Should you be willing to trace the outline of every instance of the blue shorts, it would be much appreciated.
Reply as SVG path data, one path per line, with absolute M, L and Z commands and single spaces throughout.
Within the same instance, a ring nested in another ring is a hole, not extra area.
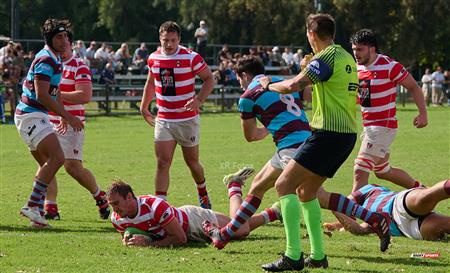
M 309 170 L 318 175 L 330 178 L 332 178 L 351 153 L 357 140 L 357 133 L 340 133 L 329 131 L 317 130 L 312 132 L 312 133 L 300 147 L 293 159 L 299 164 Z

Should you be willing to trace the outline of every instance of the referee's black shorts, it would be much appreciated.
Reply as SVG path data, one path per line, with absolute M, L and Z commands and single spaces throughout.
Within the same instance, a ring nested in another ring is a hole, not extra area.
M 294 158 L 295 161 L 307 169 L 318 175 L 330 178 L 332 178 L 351 153 L 356 142 L 357 137 L 357 133 L 340 133 L 322 130 L 315 130 L 299 148 Z

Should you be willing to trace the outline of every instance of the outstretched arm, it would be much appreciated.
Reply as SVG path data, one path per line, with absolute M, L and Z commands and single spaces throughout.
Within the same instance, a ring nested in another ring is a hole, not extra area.
M 373 232 L 369 225 L 365 223 L 360 224 L 358 223 L 353 219 L 345 215 L 338 212 L 333 211 L 333 213 L 346 230 L 350 231 L 352 234 L 361 235 L 369 234 Z
M 187 239 L 186 235 L 184 231 L 179 223 L 175 217 L 169 223 L 162 227 L 166 233 L 166 237 L 164 239 L 153 241 L 144 236 L 135 235 L 127 241 L 127 246 L 136 246 L 147 247 L 145 246 L 154 247 L 165 247 L 173 245 L 181 245 L 187 243 Z

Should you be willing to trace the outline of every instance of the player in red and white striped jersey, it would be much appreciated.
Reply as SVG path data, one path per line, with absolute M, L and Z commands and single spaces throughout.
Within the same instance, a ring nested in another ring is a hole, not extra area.
M 107 198 L 114 211 L 111 216 L 111 221 L 116 230 L 123 235 L 122 240 L 124 245 L 145 246 L 164 247 L 164 246 L 185 244 L 190 241 L 201 241 L 206 242 L 210 241 L 208 235 L 204 234 L 203 227 L 203 222 L 207 221 L 217 227 L 223 227 L 230 221 L 229 217 L 221 213 L 195 206 L 184 206 L 177 208 L 172 206 L 164 200 L 158 197 L 151 195 L 144 195 L 136 197 L 133 192 L 131 186 L 121 181 L 117 181 L 112 184 L 107 193 Z M 247 236 L 253 230 L 264 224 L 280 219 L 279 207 L 272 207 L 252 216 L 249 220 L 249 224 L 234 234 L 232 239 L 241 239 Z M 230 209 L 235 208 L 229 213 L 234 214 L 239 205 L 242 201 L 242 192 L 241 187 L 247 178 L 254 173 L 253 169 L 245 173 L 239 172 L 236 174 L 226 176 L 227 180 L 235 186 L 229 190 Z M 123 236 L 128 227 L 136 228 L 147 233 L 151 239 L 140 236 Z
M 352 48 L 358 66 L 359 88 L 358 96 L 361 107 L 364 130 L 361 137 L 362 143 L 359 153 L 355 162 L 353 192 L 368 184 L 369 173 L 373 171 L 378 178 L 390 181 L 406 188 L 418 187 L 420 183 L 414 179 L 407 173 L 401 169 L 389 166 L 390 148 L 397 131 L 396 106 L 396 95 L 397 85 L 401 85 L 411 93 L 419 112 L 413 121 L 413 125 L 418 128 L 424 128 L 427 124 L 427 114 L 425 102 L 420 88 L 414 79 L 400 63 L 378 52 L 376 37 L 370 29 L 362 29 L 354 34 L 351 38 Z
M 157 170 L 155 178 L 155 187 L 156 195 L 166 200 L 169 183 L 169 171 L 177 143 L 182 147 L 183 157 L 190 170 L 197 187 L 200 205 L 205 208 L 212 208 L 207 192 L 204 171 L 199 161 L 199 108 L 213 89 L 215 83 L 211 71 L 201 56 L 179 45 L 181 36 L 181 29 L 175 22 L 167 21 L 161 25 L 159 31 L 161 47 L 149 56 L 148 61 L 149 72 L 140 107 L 141 113 L 148 124 L 155 127 L 155 151 L 157 159 Z M 150 114 L 149 107 L 155 94 L 158 113 L 156 119 Z M 195 94 L 195 78 L 197 74 L 203 81 L 200 91 Z
M 68 174 L 72 176 L 77 182 L 89 191 L 92 195 L 98 207 L 101 219 L 107 219 L 110 213 L 108 204 L 106 200 L 106 194 L 99 188 L 91 171 L 85 168 L 82 163 L 84 136 L 84 130 L 76 132 L 69 127 L 63 132 L 59 131 L 61 118 L 55 113 L 49 111 L 50 120 L 54 126 L 54 130 L 57 136 L 64 154 L 65 159 L 64 166 Z M 91 72 L 81 59 L 74 58 L 70 44 L 73 42 L 73 35 L 70 31 L 68 35 L 70 43 L 62 55 L 63 69 L 62 77 L 59 86 L 61 97 L 65 110 L 77 117 L 84 123 L 85 121 L 84 108 L 83 104 L 88 103 L 92 95 L 92 89 Z M 50 219 L 60 220 L 57 204 L 57 183 L 55 177 L 52 181 L 49 186 L 45 204 L 45 218 Z

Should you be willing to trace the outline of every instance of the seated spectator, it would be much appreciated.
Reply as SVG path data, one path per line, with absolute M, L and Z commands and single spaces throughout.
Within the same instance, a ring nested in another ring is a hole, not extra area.
M 282 57 L 286 65 L 289 67 L 291 75 L 292 74 L 296 74 L 296 68 L 294 62 L 293 53 L 292 53 L 290 48 L 289 47 L 285 47 L 284 51 L 282 55 Z
M 242 57 L 241 53 L 235 53 L 234 52 L 233 57 L 231 61 L 234 63 L 238 63 L 237 62 L 241 57 L 242 59 Z
M 100 75 L 99 82 L 99 84 L 114 85 L 115 83 L 115 73 L 113 67 L 111 63 L 107 63 L 102 71 Z
M 269 56 L 266 51 L 262 46 L 258 46 L 257 48 L 257 52 L 259 56 L 263 62 L 265 66 L 269 65 L 270 60 Z
M 1 58 L 8 54 L 7 53 L 8 49 L 13 50 L 14 44 L 14 42 L 13 41 L 9 41 L 4 47 L 0 48 L 0 58 Z
M 86 51 L 87 51 L 83 41 L 82 40 L 78 40 L 74 45 L 73 50 L 73 55 L 77 58 L 83 59 L 83 62 L 86 57 Z
M 249 55 L 252 56 L 259 57 L 259 55 L 256 47 L 252 47 L 250 48 L 249 49 Z
M 232 60 L 232 55 L 230 51 L 229 50 L 228 44 L 224 44 L 221 50 L 218 54 L 218 63 L 222 63 L 220 62 L 227 60 Z
M 133 61 L 132 59 L 133 64 L 134 64 L 140 67 L 142 63 L 144 63 L 144 67 L 147 60 L 149 53 L 145 43 L 141 43 L 140 46 L 135 51 L 133 55 Z
M 122 74 L 126 74 L 128 71 L 128 67 L 130 66 L 131 60 L 131 56 L 129 53 L 128 45 L 126 43 L 122 43 L 121 46 L 116 52 L 113 59 L 116 61 L 118 69 L 115 70 L 119 71 Z
M 298 74 L 298 72 L 300 72 L 301 67 L 300 65 L 301 61 L 303 58 L 303 53 L 302 49 L 298 49 L 296 53 L 293 56 L 293 60 L 297 70 L 295 71 L 298 71 L 292 74 Z
M 272 50 L 272 55 L 270 56 L 271 60 L 271 65 L 274 66 L 282 66 L 286 65 L 283 59 L 278 46 L 275 46 Z
M 91 41 L 90 44 L 89 48 L 86 51 L 86 52 L 85 56 L 88 61 L 91 62 L 94 60 L 95 54 L 97 50 L 97 45 L 95 41 Z
M 110 51 L 107 44 L 106 43 L 102 43 L 101 47 L 98 49 L 97 50 L 94 55 L 94 59 L 98 61 L 99 65 L 98 66 L 98 70 L 101 71 L 102 71 L 106 64 L 107 63 L 111 60 Z
M 226 67 L 224 75 L 225 77 L 224 81 L 224 85 L 233 86 L 239 86 L 239 82 L 233 68 L 234 68 L 234 66 L 232 62 L 228 62 L 227 66 Z

